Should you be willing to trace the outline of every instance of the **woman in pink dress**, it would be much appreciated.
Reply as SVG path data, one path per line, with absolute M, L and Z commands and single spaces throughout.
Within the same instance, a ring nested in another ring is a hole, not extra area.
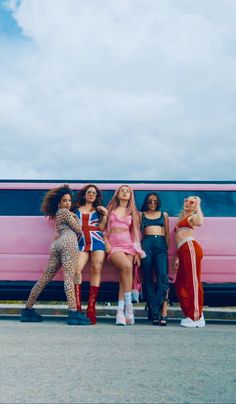
M 133 190 L 128 185 L 121 185 L 116 191 L 107 208 L 108 210 L 108 218 L 106 234 L 106 250 L 112 263 L 119 271 L 119 288 L 118 305 L 116 317 L 116 324 L 119 325 L 134 324 L 134 316 L 131 299 L 133 264 L 140 265 L 140 259 L 145 255 L 141 248 L 140 239 L 140 221 L 139 214 L 136 208 L 135 203 Z

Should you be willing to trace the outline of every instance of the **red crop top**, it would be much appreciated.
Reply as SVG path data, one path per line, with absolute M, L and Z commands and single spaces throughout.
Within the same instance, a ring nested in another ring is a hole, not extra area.
M 178 222 L 174 229 L 174 232 L 176 232 L 181 229 L 183 228 L 188 229 L 193 229 L 193 227 L 189 224 L 188 219 L 189 216 L 188 216 L 184 218 Z

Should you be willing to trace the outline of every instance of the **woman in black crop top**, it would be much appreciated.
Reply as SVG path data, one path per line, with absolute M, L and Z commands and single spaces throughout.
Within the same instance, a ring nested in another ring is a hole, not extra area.
M 160 325 L 165 326 L 167 323 L 168 286 L 168 257 L 169 235 L 169 222 L 168 213 L 160 211 L 160 206 L 161 202 L 157 193 L 153 192 L 146 195 L 144 201 L 142 208 L 141 220 L 142 242 L 142 247 L 146 254 L 146 257 L 142 259 L 142 271 L 148 306 L 148 316 L 152 321 L 153 325 Z

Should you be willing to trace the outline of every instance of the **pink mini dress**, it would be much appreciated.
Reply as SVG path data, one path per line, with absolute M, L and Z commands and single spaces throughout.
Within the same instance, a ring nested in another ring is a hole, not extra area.
M 109 243 L 111 247 L 110 255 L 116 252 L 123 252 L 130 255 L 134 256 L 136 253 L 135 243 L 134 242 L 131 233 L 132 216 L 131 215 L 121 218 L 113 211 L 109 214 L 108 225 L 108 235 L 107 233 Z M 113 233 L 110 231 L 114 228 L 120 228 L 125 230 L 119 233 Z

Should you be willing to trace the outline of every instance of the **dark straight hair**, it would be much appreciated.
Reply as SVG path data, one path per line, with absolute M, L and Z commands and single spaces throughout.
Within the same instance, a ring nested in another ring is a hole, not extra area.
M 161 205 L 161 201 L 159 195 L 155 192 L 151 192 L 147 194 L 146 193 L 144 200 L 141 210 L 143 212 L 144 212 L 148 210 L 148 201 L 150 197 L 151 196 L 155 196 L 157 199 L 156 211 L 158 211 L 160 209 Z

